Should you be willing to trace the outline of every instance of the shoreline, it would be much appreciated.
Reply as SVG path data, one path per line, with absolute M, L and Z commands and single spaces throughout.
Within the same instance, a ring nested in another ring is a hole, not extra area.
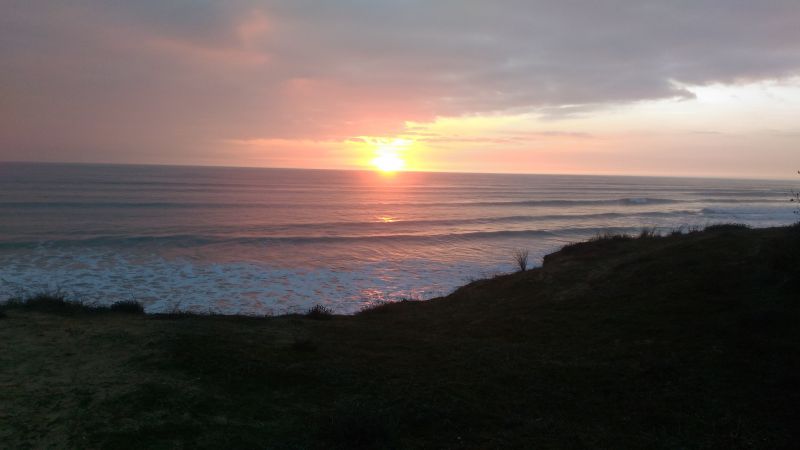
M 447 294 L 424 298 L 409 297 L 396 300 L 381 301 L 367 304 L 357 311 L 349 313 L 334 313 L 329 303 L 315 303 L 304 310 L 279 314 L 265 313 L 240 313 L 228 314 L 216 311 L 210 306 L 207 311 L 199 311 L 188 309 L 180 309 L 180 302 L 167 311 L 153 312 L 146 312 L 146 304 L 136 300 L 117 300 L 112 302 L 86 301 L 79 296 L 60 289 L 50 290 L 42 290 L 0 299 L 0 309 L 4 306 L 13 308 L 26 307 L 26 303 L 32 301 L 40 305 L 31 308 L 68 313 L 86 313 L 95 314 L 111 312 L 123 312 L 167 317 L 176 316 L 262 318 L 273 317 L 293 317 L 302 316 L 317 308 L 324 308 L 330 315 L 343 316 L 354 316 L 366 311 L 395 303 L 406 302 L 427 302 L 450 297 L 458 291 L 474 283 L 504 276 L 513 275 L 518 272 L 496 272 L 487 278 L 476 278 L 453 288 Z M 724 223 L 701 226 L 672 228 L 668 233 L 668 227 L 643 227 L 638 235 L 606 231 L 584 241 L 568 242 L 549 253 L 543 255 L 539 264 L 530 266 L 528 270 L 541 269 L 546 260 L 573 246 L 605 240 L 628 240 L 673 237 L 723 229 L 734 230 L 738 229 L 759 230 L 790 228 L 798 226 L 798 224 L 776 227 L 753 228 L 748 225 L 732 223 Z M 509 261 L 513 260 L 513 254 L 509 254 Z M 93 294 L 93 299 L 100 296 Z

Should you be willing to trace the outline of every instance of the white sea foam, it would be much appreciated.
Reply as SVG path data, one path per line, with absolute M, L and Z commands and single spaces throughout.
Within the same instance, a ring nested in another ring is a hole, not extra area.
M 493 268 L 478 264 L 436 263 L 425 260 L 406 260 L 367 264 L 345 270 L 320 267 L 307 269 L 272 267 L 257 263 L 237 262 L 220 263 L 194 262 L 184 259 L 169 260 L 159 256 L 143 258 L 93 252 L 78 254 L 43 252 L 15 258 L 0 257 L 0 263 L 4 268 L 0 283 L 0 299 L 43 291 L 62 291 L 77 299 L 105 305 L 118 300 L 138 300 L 150 312 L 165 312 L 175 310 L 256 315 L 272 315 L 303 312 L 317 304 L 322 304 L 339 313 L 353 313 L 374 304 L 405 299 L 426 299 L 447 294 L 456 287 L 469 281 L 471 277 L 491 275 L 508 269 L 504 263 Z

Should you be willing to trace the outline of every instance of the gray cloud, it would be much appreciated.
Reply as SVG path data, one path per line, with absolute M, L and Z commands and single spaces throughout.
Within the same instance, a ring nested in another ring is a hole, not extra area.
M 390 133 L 400 130 L 405 120 L 424 121 L 438 116 L 525 111 L 552 117 L 614 104 L 666 98 L 693 98 L 684 86 L 775 79 L 800 74 L 800 4 L 795 0 L 622 1 L 436 0 L 245 1 L 173 0 L 51 2 L 42 0 L 0 0 L 0 119 L 0 157 L 19 159 L 30 153 L 67 152 L 76 159 L 104 153 L 111 161 L 122 153 L 167 152 L 179 159 L 225 139 L 279 138 L 339 139 L 354 135 Z

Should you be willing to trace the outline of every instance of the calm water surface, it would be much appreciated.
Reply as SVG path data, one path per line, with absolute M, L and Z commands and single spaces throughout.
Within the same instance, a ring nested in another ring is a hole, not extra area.
M 0 298 L 45 289 L 61 289 L 73 296 L 102 303 L 122 299 L 140 300 L 152 312 L 179 309 L 251 314 L 277 314 L 302 311 L 322 303 L 341 313 L 353 313 L 370 304 L 404 298 L 424 299 L 444 294 L 472 279 L 513 270 L 512 250 L 529 248 L 534 262 L 565 243 L 581 240 L 603 231 L 635 232 L 645 226 L 672 228 L 733 221 L 761 227 L 788 224 L 796 220 L 788 200 L 792 182 L 661 178 L 413 173 L 388 176 L 370 172 L 267 169 L 136 166 L 12 164 L 0 163 Z

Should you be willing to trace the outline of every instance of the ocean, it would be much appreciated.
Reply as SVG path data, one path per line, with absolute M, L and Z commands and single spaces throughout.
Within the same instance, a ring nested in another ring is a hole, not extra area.
M 246 168 L 0 163 L 0 299 L 56 289 L 75 299 L 103 304 L 119 300 L 138 300 L 151 312 L 184 311 L 258 315 L 296 313 L 319 303 L 339 313 L 353 313 L 371 305 L 404 299 L 422 300 L 447 294 L 468 281 L 514 270 L 513 251 L 529 249 L 533 265 L 540 264 L 542 256 L 570 242 L 584 240 L 605 231 L 636 233 L 645 226 L 668 230 L 731 222 L 761 227 L 791 224 L 798 219 L 789 200 L 793 182 L 779 181 L 592 176 L 413 173 L 382 174 L 377 172 Z

